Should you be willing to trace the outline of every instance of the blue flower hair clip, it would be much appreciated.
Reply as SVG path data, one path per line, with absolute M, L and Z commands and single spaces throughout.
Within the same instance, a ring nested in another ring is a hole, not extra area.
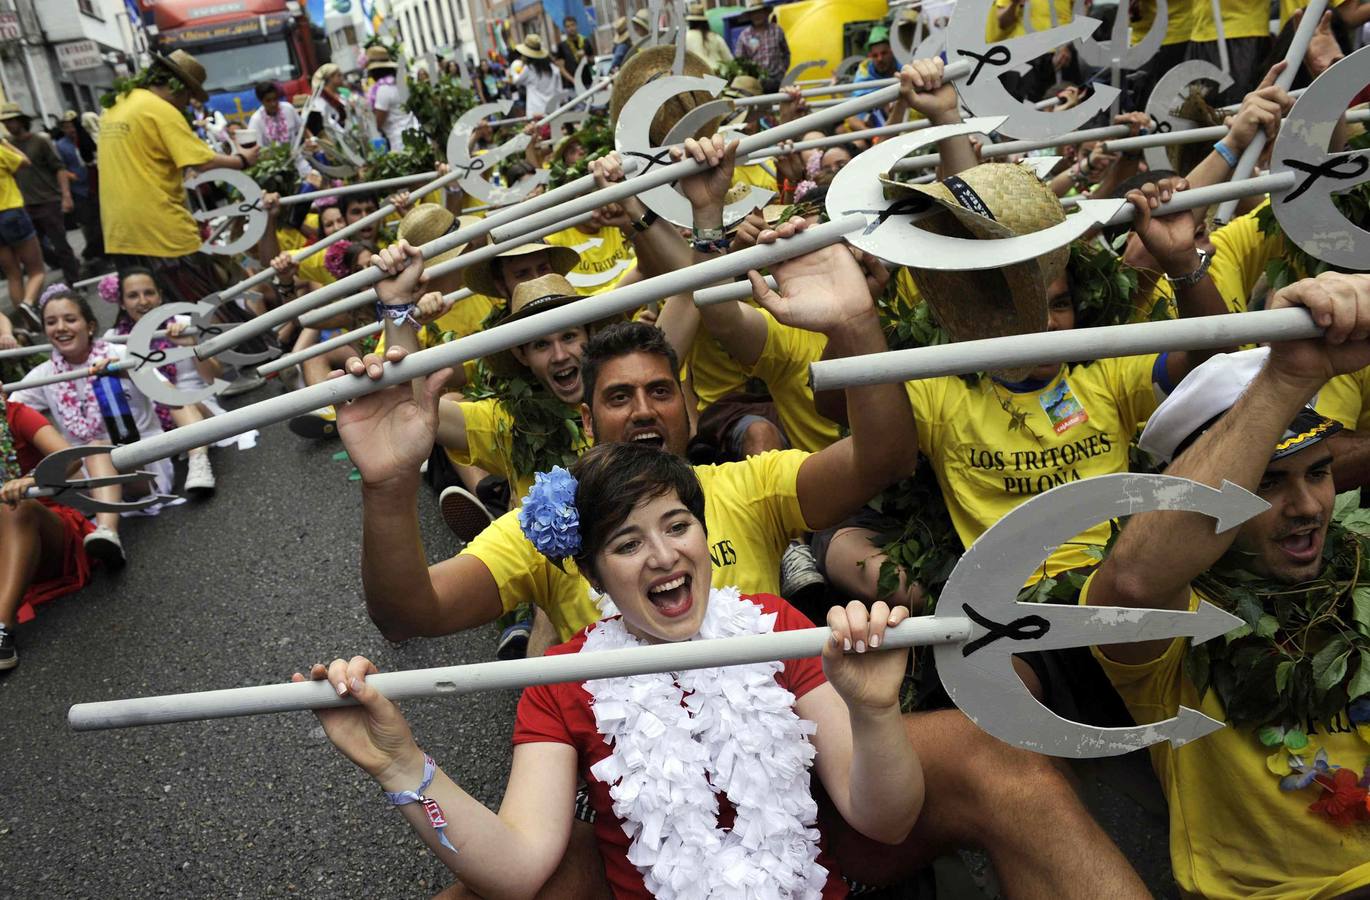
M 576 504 L 577 480 L 564 468 L 556 466 L 549 472 L 536 472 L 534 483 L 523 500 L 518 516 L 520 527 L 525 536 L 541 554 L 556 563 L 579 552 L 581 545 L 579 513 Z

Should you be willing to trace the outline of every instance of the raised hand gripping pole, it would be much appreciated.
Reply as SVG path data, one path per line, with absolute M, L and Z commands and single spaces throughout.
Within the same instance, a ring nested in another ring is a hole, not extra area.
M 954 701 L 979 727 L 1006 742 L 1041 753 L 1079 759 L 1115 755 L 1167 740 L 1175 747 L 1222 728 L 1222 723 L 1184 706 L 1173 719 L 1129 728 L 1099 728 L 1061 718 L 1034 699 L 1012 668 L 1015 652 L 1184 637 L 1202 643 L 1243 624 L 1241 619 L 1204 602 L 1196 612 L 1027 604 L 1015 601 L 1022 584 L 1054 546 L 1104 519 L 1161 509 L 1181 509 L 1211 515 L 1225 531 L 1269 507 L 1257 497 L 1230 484 L 1219 490 L 1169 476 L 1118 474 L 1064 485 L 1025 502 L 980 537 L 955 569 L 933 616 L 908 619 L 888 631 L 879 651 L 917 646 L 935 646 L 939 676 Z M 829 628 L 814 628 L 723 639 L 676 642 L 629 649 L 371 675 L 366 681 L 392 701 L 477 691 L 818 656 L 832 637 Z M 354 698 L 340 698 L 326 681 L 308 681 L 215 691 L 80 704 L 69 708 L 68 723 L 77 731 L 354 705 Z
M 1327 7 L 1329 0 L 1311 0 L 1304 10 L 1284 60 L 1285 68 L 1276 78 L 1275 85 L 1287 91 L 1297 75 L 1312 38 Z M 1248 177 L 1254 169 L 1267 142 L 1265 131 L 1258 131 L 1252 141 L 1245 149 L 1239 158 L 1231 176 L 1231 181 L 1239 181 Z M 1235 214 L 1238 201 L 1232 200 L 1221 204 L 1214 219 L 1218 225 L 1228 223 Z M 1215 21 L 1221 30 L 1222 24 L 1217 0 L 1213 0 Z
M 110 457 L 118 471 L 128 471 L 148 462 L 328 405 L 335 405 L 396 384 L 405 384 L 440 370 L 522 344 L 538 336 L 571 326 L 582 325 L 690 290 L 696 286 L 714 283 L 836 243 L 849 233 L 869 226 L 866 215 L 850 215 L 813 227 L 783 241 L 753 247 L 600 294 L 409 355 L 399 363 L 387 364 L 380 380 L 348 375 L 263 401 L 115 449 Z M 375 274 L 359 272 L 377 282 L 385 275 L 376 267 Z

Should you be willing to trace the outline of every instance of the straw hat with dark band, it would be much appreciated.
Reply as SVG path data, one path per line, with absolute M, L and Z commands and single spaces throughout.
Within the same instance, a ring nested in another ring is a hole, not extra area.
M 171 72 L 190 92 L 195 99 L 202 103 L 207 101 L 208 95 L 203 86 L 207 76 L 205 68 L 195 57 L 183 50 L 174 50 L 169 56 L 153 55 L 154 62 Z
M 628 29 L 628 21 L 627 17 L 619 17 L 613 21 L 613 41 L 616 43 L 623 43 L 630 40 L 630 35 Z
M 475 216 L 456 216 L 443 206 L 433 203 L 419 203 L 404 216 L 398 226 L 397 237 L 417 247 L 457 230 L 471 226 L 480 220 Z M 424 267 L 429 268 L 459 256 L 468 245 L 463 243 L 426 261 Z
M 953 342 L 1041 331 L 1046 327 L 1048 315 L 1048 286 L 1065 272 L 1070 248 L 1060 247 L 1029 261 L 991 269 L 946 271 L 908 267 L 920 292 Z M 979 165 L 943 182 L 914 186 L 886 180 L 887 189 L 895 198 L 924 198 L 943 212 L 921 219 L 917 226 L 939 234 L 960 238 L 999 239 L 1040 231 L 1065 220 L 1058 198 L 1029 168 L 1021 165 L 995 163 Z M 994 373 L 1010 382 L 1024 379 L 1032 369 Z
M 670 77 L 677 49 L 675 45 L 661 45 L 640 51 L 628 60 L 615 78 L 610 100 L 610 123 L 615 127 L 625 104 L 644 85 L 661 77 Z M 713 99 L 708 93 L 697 91 L 675 95 L 660 107 L 650 126 L 649 137 L 652 147 L 660 147 L 672 127 L 689 111 Z M 683 75 L 697 78 L 712 75 L 712 70 L 703 59 L 686 51 Z M 693 136 L 699 138 L 713 135 L 722 116 L 708 120 Z
M 505 252 L 494 258 L 472 265 L 464 270 L 463 284 L 475 293 L 494 298 L 505 296 L 495 280 L 494 266 L 497 260 L 526 255 L 542 251 L 549 251 L 551 264 L 554 272 L 565 277 L 580 261 L 579 254 L 571 248 L 541 243 L 528 243 Z
M 379 44 L 367 48 L 365 53 L 367 73 L 376 69 L 388 68 L 392 69 L 397 68 L 397 63 L 391 58 L 387 49 Z
M 687 22 L 709 22 L 708 18 L 705 12 L 705 5 L 701 2 L 695 2 L 688 5 L 686 19 Z
M 548 50 L 543 47 L 540 36 L 536 34 L 531 34 L 526 36 L 524 42 L 516 45 L 514 49 L 523 56 L 532 59 L 544 59 L 548 58 L 549 54 Z
M 515 288 L 505 313 L 495 325 L 501 325 L 566 305 L 582 298 L 562 274 L 549 274 L 522 283 Z M 507 350 L 484 357 L 484 362 L 489 370 L 500 377 L 512 377 L 528 370 Z M 615 321 L 621 321 L 623 317 L 615 315 L 586 326 L 587 332 L 593 333 L 597 328 Z

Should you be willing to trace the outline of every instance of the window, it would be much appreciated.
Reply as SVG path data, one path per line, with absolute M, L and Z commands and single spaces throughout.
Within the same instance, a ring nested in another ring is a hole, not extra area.
M 205 67 L 208 74 L 203 88 L 209 92 L 250 88 L 259 81 L 285 81 L 295 77 L 296 70 L 285 41 L 279 38 L 272 41 L 211 50 L 204 48 L 195 50 L 196 59 Z
M 97 0 L 77 0 L 78 9 L 83 14 L 100 21 L 104 21 L 104 17 L 99 7 Z

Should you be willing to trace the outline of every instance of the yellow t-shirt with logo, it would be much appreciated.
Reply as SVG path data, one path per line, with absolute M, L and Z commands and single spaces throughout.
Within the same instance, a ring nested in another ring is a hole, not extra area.
M 759 163 L 735 166 L 732 185 L 747 184 L 771 191 L 778 194 L 779 190 L 776 176 L 771 170 Z
M 447 455 L 455 464 L 472 465 L 502 477 L 510 483 L 513 497 L 518 500 L 526 496 L 534 481 L 534 473 L 517 473 L 513 460 L 512 435 L 515 420 L 498 398 L 489 398 L 476 401 L 465 401 L 458 403 L 464 416 L 467 446 L 465 453 L 448 447 Z M 575 450 L 582 452 L 589 447 L 583 438 Z
M 765 381 L 776 407 L 777 415 L 792 447 L 809 452 L 816 452 L 839 440 L 839 425 L 817 413 L 809 380 L 809 365 L 820 359 L 826 346 L 826 337 L 821 334 L 780 324 L 768 311 L 762 310 L 767 330 L 765 345 L 759 358 L 747 374 Z
M 1169 806 L 1171 862 L 1181 894 L 1217 900 L 1285 900 L 1338 897 L 1370 886 L 1370 827 L 1341 828 L 1309 813 L 1308 806 L 1316 799 L 1313 790 L 1282 791 L 1279 779 L 1289 772 L 1286 753 L 1271 754 L 1250 729 L 1230 726 L 1176 748 L 1165 740 L 1148 749 Z M 1201 698 L 1183 670 L 1188 641 L 1177 638 L 1158 659 L 1138 666 L 1111 661 L 1095 647 L 1093 653 L 1139 724 L 1153 723 L 1175 716 L 1181 704 L 1223 722 L 1226 713 L 1213 690 Z M 1343 712 L 1331 730 L 1310 727 L 1306 758 L 1312 760 L 1319 748 L 1326 749 L 1329 762 L 1362 772 L 1370 755 L 1370 725 L 1355 729 Z M 1085 604 L 1091 582 L 1087 581 L 1079 602 Z M 1190 610 L 1197 609 L 1199 598 L 1192 593 Z
M 1064 367 L 1046 385 L 1035 390 L 1014 391 L 983 376 L 973 387 L 960 377 L 940 377 L 905 383 L 917 422 L 919 447 L 931 462 L 954 525 L 965 547 L 1024 500 L 1064 483 L 1128 470 L 1128 446 L 1139 422 L 1145 422 L 1158 404 L 1152 382 L 1160 357 L 1151 355 L 1098 360 L 1088 366 Z M 1079 545 L 1105 546 L 1111 530 L 1105 521 L 1057 548 L 1045 565 L 1048 575 L 1094 563 Z
M 210 162 L 216 154 L 192 132 L 183 115 L 170 103 L 140 87 L 128 93 L 102 115 L 99 136 L 101 171 L 99 183 L 101 213 L 106 252 L 169 258 L 195 253 L 201 245 L 199 229 L 187 208 L 182 169 Z
M 581 295 L 594 295 L 613 289 L 636 263 L 634 247 L 618 227 L 606 227 L 588 234 L 575 226 L 546 236 L 543 240 L 552 245 L 569 247 L 580 253 L 580 260 L 566 277 Z
M 1054 6 L 1058 25 L 1063 25 L 1073 21 L 1073 5 L 1071 0 L 1027 0 L 1022 13 L 1017 18 L 1013 26 L 1006 31 L 999 28 L 998 15 L 1000 11 L 1012 5 L 1017 0 L 996 0 L 987 21 L 986 40 L 990 42 L 1002 41 L 1021 36 L 1028 33 L 1023 20 L 1026 15 L 1033 32 L 1050 30 L 1053 26 L 1052 19 L 1052 7 Z
M 1329 380 L 1319 391 L 1315 407 L 1320 414 L 1338 421 L 1347 429 L 1358 431 L 1370 430 L 1370 404 L 1365 401 L 1370 395 L 1370 368 L 1337 376 Z
M 1283 254 L 1285 245 L 1282 234 L 1267 235 L 1261 231 L 1257 219 L 1259 207 L 1215 230 L 1210 237 L 1215 252 L 1208 272 L 1229 313 L 1248 311 L 1250 297 L 1270 261 Z M 1154 295 L 1165 301 L 1170 319 L 1178 315 L 1173 287 L 1162 277 L 1157 280 Z M 1137 318 L 1142 319 L 1152 304 L 1146 303 L 1138 311 Z
M 745 593 L 778 593 L 780 558 L 790 541 L 808 530 L 797 497 L 797 472 L 809 454 L 796 450 L 766 452 L 739 462 L 693 467 L 704 492 L 713 587 L 737 586 Z M 499 588 L 505 611 L 532 600 L 545 611 L 563 642 L 601 617 L 588 584 L 568 559 L 563 573 L 533 548 L 521 532 L 515 508 L 487 527 L 461 553 L 477 558 L 487 567 Z
M 1270 35 L 1270 6 L 1268 0 L 1224 0 L 1221 4 L 1224 37 L 1229 40 L 1242 38 L 1263 37 Z M 1218 40 L 1210 3 L 1200 0 L 1193 5 L 1192 29 L 1190 39 L 1194 42 L 1210 42 Z
M 7 141 L 0 142 L 0 211 L 24 207 L 23 197 L 13 174 L 25 164 L 24 156 Z

